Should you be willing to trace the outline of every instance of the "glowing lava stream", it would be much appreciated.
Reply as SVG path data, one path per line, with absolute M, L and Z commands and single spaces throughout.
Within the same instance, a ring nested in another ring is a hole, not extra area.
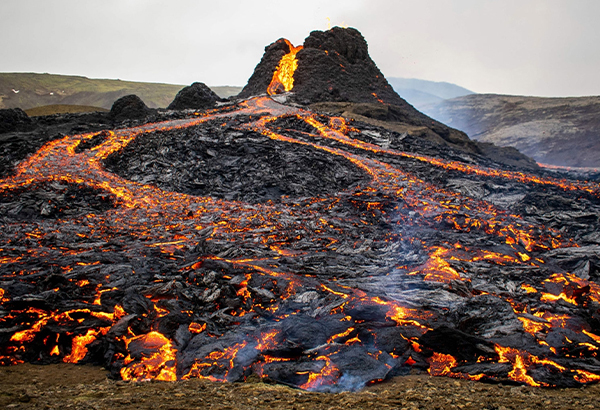
M 273 75 L 271 82 L 268 87 L 267 92 L 269 95 L 273 95 L 293 90 L 294 80 L 293 76 L 298 64 L 296 57 L 296 54 L 304 47 L 300 46 L 295 47 L 286 39 L 284 39 L 290 50 L 287 54 L 282 57 Z
M 344 133 L 319 122 L 313 113 L 276 103 L 266 96 L 242 102 L 236 111 L 212 111 L 199 118 L 171 121 L 109 132 L 105 141 L 92 149 L 77 154 L 75 147 L 101 133 L 68 136 L 45 145 L 35 154 L 20 164 L 15 175 L 0 182 L 0 191 L 9 191 L 48 181 L 58 181 L 83 185 L 111 193 L 121 208 L 108 211 L 124 227 L 115 226 L 111 232 L 132 230 L 142 237 L 155 239 L 143 246 L 165 249 L 194 241 L 200 230 L 213 226 L 213 235 L 235 234 L 253 236 L 264 246 L 280 231 L 281 222 L 289 215 L 313 221 L 318 229 L 330 229 L 330 221 L 318 214 L 274 205 L 254 205 L 162 191 L 156 187 L 125 180 L 105 170 L 101 164 L 109 155 L 122 149 L 134 139 L 153 132 L 197 126 L 206 121 L 244 115 L 260 115 L 259 119 L 242 127 L 283 142 L 302 145 L 345 158 L 370 175 L 374 186 L 382 192 L 403 200 L 418 214 L 433 222 L 446 221 L 458 231 L 476 229 L 501 238 L 516 251 L 514 255 L 486 253 L 449 244 L 428 248 L 430 260 L 413 274 L 422 274 L 425 280 L 447 282 L 465 279 L 447 262 L 451 260 L 477 261 L 482 260 L 500 264 L 531 264 L 529 255 L 518 250 L 550 249 L 567 245 L 555 232 L 536 233 L 536 228 L 488 204 L 442 190 L 383 162 L 319 143 L 324 140 L 331 140 L 367 152 L 383 153 L 416 159 L 441 167 L 485 176 L 515 179 L 522 182 L 556 186 L 569 190 L 580 190 L 598 194 L 598 186 L 584 183 L 569 185 L 564 181 L 478 167 L 390 150 L 347 137 Z M 173 341 L 154 330 L 144 335 L 131 335 L 123 340 L 124 345 L 142 344 L 153 353 L 143 358 L 123 357 L 122 377 L 132 379 L 156 378 L 162 380 L 203 376 L 213 380 L 227 380 L 228 371 L 239 365 L 238 354 L 243 350 L 266 351 L 275 341 L 275 335 L 265 334 L 197 359 L 185 375 L 176 375 L 177 354 Z M 353 305 L 377 305 L 386 307 L 386 318 L 400 326 L 414 326 L 425 330 L 432 313 L 404 307 L 395 302 L 314 279 L 320 290 L 344 299 L 344 303 L 331 311 L 342 315 Z M 531 385 L 537 383 L 527 372 L 527 366 L 549 365 L 543 359 L 498 346 L 498 357 L 514 366 L 508 377 Z M 294 117 L 314 127 L 318 132 L 307 141 L 280 134 L 269 127 L 273 121 L 283 117 Z M 27 344 L 51 320 L 69 321 L 69 313 L 25 312 L 35 318 L 30 328 L 14 334 L 10 341 Z M 335 381 L 341 374 L 327 355 L 318 355 L 315 360 L 323 363 L 320 372 L 307 372 L 301 387 L 314 388 Z M 288 280 L 287 294 L 292 296 L 300 285 L 295 279 L 296 273 L 283 273 L 264 267 L 255 259 L 221 259 L 225 262 L 246 267 L 261 274 Z M 108 328 L 104 326 L 72 337 L 73 346 L 69 355 L 64 354 L 64 361 L 78 362 L 86 355 L 86 348 L 95 338 L 106 334 Z M 278 67 L 277 76 L 285 91 L 293 87 L 293 68 L 297 49 L 290 46 L 290 57 Z M 452 358 L 441 355 L 432 357 L 432 374 L 452 375 Z M 111 322 L 123 313 L 115 312 L 78 312 Z M 345 343 L 359 343 L 361 339 L 349 338 L 351 332 L 342 332 L 332 339 L 332 343 L 348 338 Z M 253 232 L 247 225 L 247 219 L 260 218 L 260 228 Z M 91 215 L 89 219 L 101 226 L 108 223 L 100 216 Z M 595 374 L 579 373 L 581 380 L 594 381 Z M 1 258 L 0 264 L 17 263 L 18 258 Z M 10 295 L 0 288 L 0 300 L 10 300 Z M 222 369 L 217 376 L 205 373 L 212 368 Z M 270 250 L 280 254 L 286 250 L 273 245 Z M 524 322 L 524 326 L 537 330 L 544 329 Z M 206 329 L 198 325 L 193 327 L 199 334 Z M 454 217 L 458 213 L 466 217 L 460 222 Z M 56 344 L 51 351 L 62 355 Z M 272 305 L 272 313 L 277 313 L 277 305 Z M 285 238 L 287 243 L 293 243 L 293 238 Z M 278 358 L 265 358 L 264 363 Z M 39 255 L 47 251 L 40 247 Z M 102 294 L 99 286 L 96 296 Z

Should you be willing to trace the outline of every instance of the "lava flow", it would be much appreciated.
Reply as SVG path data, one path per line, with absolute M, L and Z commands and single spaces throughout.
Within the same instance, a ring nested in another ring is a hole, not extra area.
M 598 206 L 598 184 L 496 169 L 443 157 L 437 158 L 393 147 L 395 134 L 362 126 L 279 103 L 268 97 L 258 97 L 184 119 L 171 120 L 134 127 L 65 137 L 48 143 L 18 166 L 13 175 L 0 180 L 2 247 L 0 257 L 0 360 L 1 364 L 69 362 L 103 364 L 117 378 L 171 380 L 202 378 L 215 381 L 240 381 L 253 374 L 303 389 L 325 391 L 354 390 L 372 382 L 417 370 L 433 375 L 544 386 L 578 386 L 600 380 L 600 290 L 593 265 L 578 262 L 597 252 L 590 241 L 569 231 L 544 226 L 537 218 L 520 216 L 509 207 L 532 191 Z M 267 92 L 271 95 L 292 90 L 298 47 L 291 47 L 277 68 Z M 496 190 L 490 200 L 468 194 L 476 188 L 452 189 L 465 180 L 481 182 L 479 192 Z M 234 194 L 218 188 L 236 182 L 227 175 L 238 168 L 245 181 Z M 281 179 L 257 189 L 243 190 L 271 175 Z M 221 175 L 209 175 L 205 165 L 217 157 Z M 175 168 L 178 161 L 198 178 L 188 180 Z M 24 200 L 41 204 L 38 211 L 27 210 Z M 185 155 L 194 159 L 198 166 L 184 165 Z M 248 161 L 258 161 L 258 168 L 243 168 Z M 160 157 L 174 154 L 182 159 L 166 161 Z M 385 136 L 391 143 L 377 144 Z
M 304 47 L 300 46 L 295 47 L 286 39 L 284 39 L 290 51 L 282 57 L 273 75 L 271 82 L 268 87 L 267 92 L 269 95 L 273 95 L 285 92 L 291 91 L 294 84 L 294 73 L 297 68 L 298 63 L 295 55 Z

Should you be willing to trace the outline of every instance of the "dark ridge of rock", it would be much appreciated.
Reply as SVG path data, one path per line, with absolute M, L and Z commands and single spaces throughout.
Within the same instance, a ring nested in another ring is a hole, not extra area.
M 14 108 L 10 109 L 0 109 L 0 133 L 13 132 L 19 132 L 28 131 L 32 129 L 33 125 L 32 121 L 26 113 L 22 109 L 18 108 Z
M 196 82 L 191 85 L 179 91 L 175 98 L 167 108 L 167 109 L 172 110 L 197 109 L 205 109 L 214 107 L 217 102 L 221 101 L 221 98 L 202 82 Z
M 440 326 L 440 327 L 427 332 L 419 340 L 419 344 L 428 349 L 443 353 L 453 355 L 457 360 L 472 361 L 476 361 L 479 356 L 488 357 L 496 356 L 493 346 L 489 341 L 446 326 Z
M 122 97 L 115 101 L 111 108 L 109 115 L 114 121 L 122 121 L 128 119 L 138 119 L 143 118 L 153 113 L 151 109 L 147 107 L 145 103 L 136 95 L 133 94 Z
M 283 38 L 282 38 L 264 48 L 266 49 L 261 60 L 255 69 L 247 84 L 237 96 L 239 98 L 248 98 L 252 96 L 266 93 L 274 73 L 282 57 L 287 54 L 290 50 L 288 45 Z

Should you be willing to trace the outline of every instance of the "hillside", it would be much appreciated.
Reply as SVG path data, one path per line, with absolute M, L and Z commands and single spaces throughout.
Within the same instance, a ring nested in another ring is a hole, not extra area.
M 105 112 L 110 111 L 104 108 L 80 105 L 73 105 L 55 104 L 57 105 L 40 106 L 32 108 L 25 110 L 26 114 L 31 117 L 58 114 L 80 113 L 101 112 Z
M 397 93 L 403 98 L 418 109 L 427 104 L 439 103 L 444 100 L 471 94 L 475 93 L 472 91 L 454 84 L 446 82 L 437 82 L 425 80 L 410 78 L 389 77 L 388 81 Z
M 422 107 L 422 111 L 439 121 L 466 132 L 471 138 L 485 142 L 490 142 L 500 146 L 512 146 L 541 163 L 564 166 L 581 167 L 600 167 L 600 96 L 586 97 L 554 98 L 531 97 L 483 94 L 474 94 L 448 100 Z
M 135 82 L 107 79 L 92 79 L 81 76 L 69 76 L 49 74 L 25 73 L 0 73 L 0 108 L 16 108 L 29 109 L 35 107 L 51 105 L 80 105 L 98 107 L 110 109 L 114 101 L 125 95 L 136 94 L 151 108 L 163 108 L 169 105 L 183 85 Z M 213 90 L 222 97 L 226 97 L 237 94 L 241 88 L 225 86 L 223 87 L 214 87 Z

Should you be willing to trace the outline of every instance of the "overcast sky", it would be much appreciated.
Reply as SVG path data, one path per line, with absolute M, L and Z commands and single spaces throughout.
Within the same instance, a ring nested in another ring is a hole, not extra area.
M 198 81 L 211 85 L 244 85 L 261 57 L 265 46 L 282 37 L 300 45 L 311 30 L 327 30 L 329 17 L 332 25 L 347 25 L 361 31 L 369 45 L 370 55 L 386 77 L 402 77 L 451 82 L 480 93 L 556 96 L 600 95 L 600 0 L 300 0 L 296 1 L 244 0 L 0 0 L 0 72 L 42 72 L 79 75 L 95 78 L 119 78 L 125 80 L 187 84 Z

